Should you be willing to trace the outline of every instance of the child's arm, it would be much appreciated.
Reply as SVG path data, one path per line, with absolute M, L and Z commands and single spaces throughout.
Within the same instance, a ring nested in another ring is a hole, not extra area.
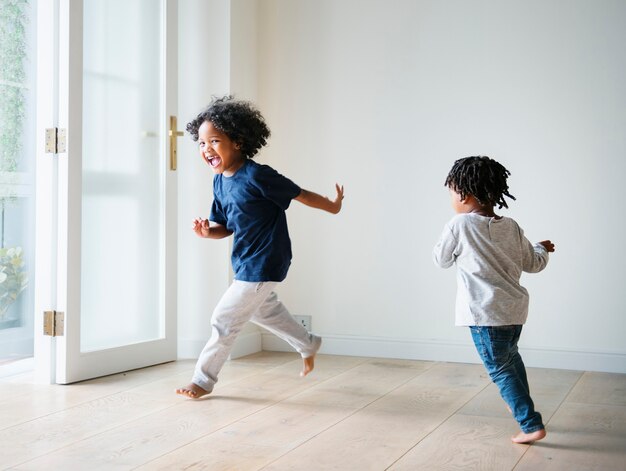
M 324 210 L 333 214 L 337 214 L 342 208 L 342 201 L 344 197 L 344 193 L 343 186 L 336 184 L 336 190 L 337 194 L 335 200 L 333 201 L 314 192 L 303 189 L 299 195 L 294 199 L 310 207 Z
M 433 250 L 433 260 L 436 265 L 442 268 L 450 268 L 456 262 L 456 256 L 455 252 L 457 245 L 457 241 L 448 225 L 446 225 L 439 240 Z
M 192 228 L 196 234 L 200 237 L 206 238 L 219 239 L 227 237 L 231 235 L 233 231 L 230 231 L 224 226 L 220 224 L 207 220 L 209 219 L 196 218 L 193 223 L 193 227 Z
M 556 251 L 553 243 L 549 240 L 542 241 L 535 244 L 530 243 L 525 237 L 523 243 L 527 246 L 523 258 L 523 264 L 522 268 L 524 272 L 535 273 L 542 271 L 547 265 L 549 258 L 548 253 Z

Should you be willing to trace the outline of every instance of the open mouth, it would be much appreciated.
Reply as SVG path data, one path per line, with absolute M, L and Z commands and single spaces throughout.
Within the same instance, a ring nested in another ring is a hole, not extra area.
M 218 166 L 221 162 L 221 158 L 218 156 L 207 157 L 207 161 L 212 168 L 214 168 Z

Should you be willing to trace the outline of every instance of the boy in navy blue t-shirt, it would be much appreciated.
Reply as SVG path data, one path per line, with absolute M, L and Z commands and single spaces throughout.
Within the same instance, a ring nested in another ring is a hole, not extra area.
M 277 284 L 285 279 L 291 260 L 291 248 L 285 212 L 293 198 L 305 205 L 337 214 L 342 208 L 343 187 L 336 185 L 336 196 L 333 200 L 303 189 L 268 166 L 259 164 L 251 160 L 267 142 L 270 132 L 261 113 L 248 102 L 238 101 L 228 96 L 212 100 L 208 108 L 187 125 L 187 130 L 198 143 L 201 157 L 215 172 L 213 184 L 214 198 L 209 219 L 195 218 L 192 228 L 199 237 L 219 239 L 233 235 L 232 265 L 235 279 L 213 311 L 211 336 L 200 355 L 190 384 L 175 392 L 191 398 L 198 398 L 211 392 L 217 380 L 217 376 L 229 354 L 234 340 L 246 322 L 251 321 L 263 327 L 286 341 L 302 355 L 303 365 L 301 376 L 307 375 L 314 367 L 314 358 L 321 345 L 321 338 L 307 332 L 293 317 L 277 297 L 274 290 Z

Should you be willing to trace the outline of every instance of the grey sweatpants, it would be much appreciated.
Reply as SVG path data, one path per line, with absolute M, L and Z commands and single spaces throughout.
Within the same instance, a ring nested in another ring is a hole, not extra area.
M 192 382 L 210 393 L 217 381 L 218 375 L 231 350 L 233 343 L 246 322 L 250 321 L 268 330 L 287 342 L 305 358 L 315 355 L 321 344 L 321 338 L 308 333 L 293 317 L 279 299 L 273 290 L 278 282 L 247 282 L 235 280 L 224 294 L 214 310 L 211 322 L 212 331 L 211 336 L 201 353 L 196 364 Z

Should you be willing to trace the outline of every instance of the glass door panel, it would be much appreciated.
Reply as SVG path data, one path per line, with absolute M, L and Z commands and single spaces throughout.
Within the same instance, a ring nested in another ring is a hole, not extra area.
M 81 351 L 89 351 L 160 338 L 163 334 L 163 309 L 160 270 L 164 253 L 161 230 L 164 211 L 163 189 L 165 168 L 159 159 L 160 127 L 162 109 L 161 13 L 153 0 L 92 0 L 84 2 L 83 47 L 83 118 L 81 320 Z
M 16 373 L 32 367 L 32 361 L 23 361 L 33 356 L 34 336 L 33 318 L 34 286 L 34 259 L 35 157 L 35 143 L 32 137 L 35 132 L 36 9 L 30 0 L 4 6 L 0 19 L 0 376 Z

